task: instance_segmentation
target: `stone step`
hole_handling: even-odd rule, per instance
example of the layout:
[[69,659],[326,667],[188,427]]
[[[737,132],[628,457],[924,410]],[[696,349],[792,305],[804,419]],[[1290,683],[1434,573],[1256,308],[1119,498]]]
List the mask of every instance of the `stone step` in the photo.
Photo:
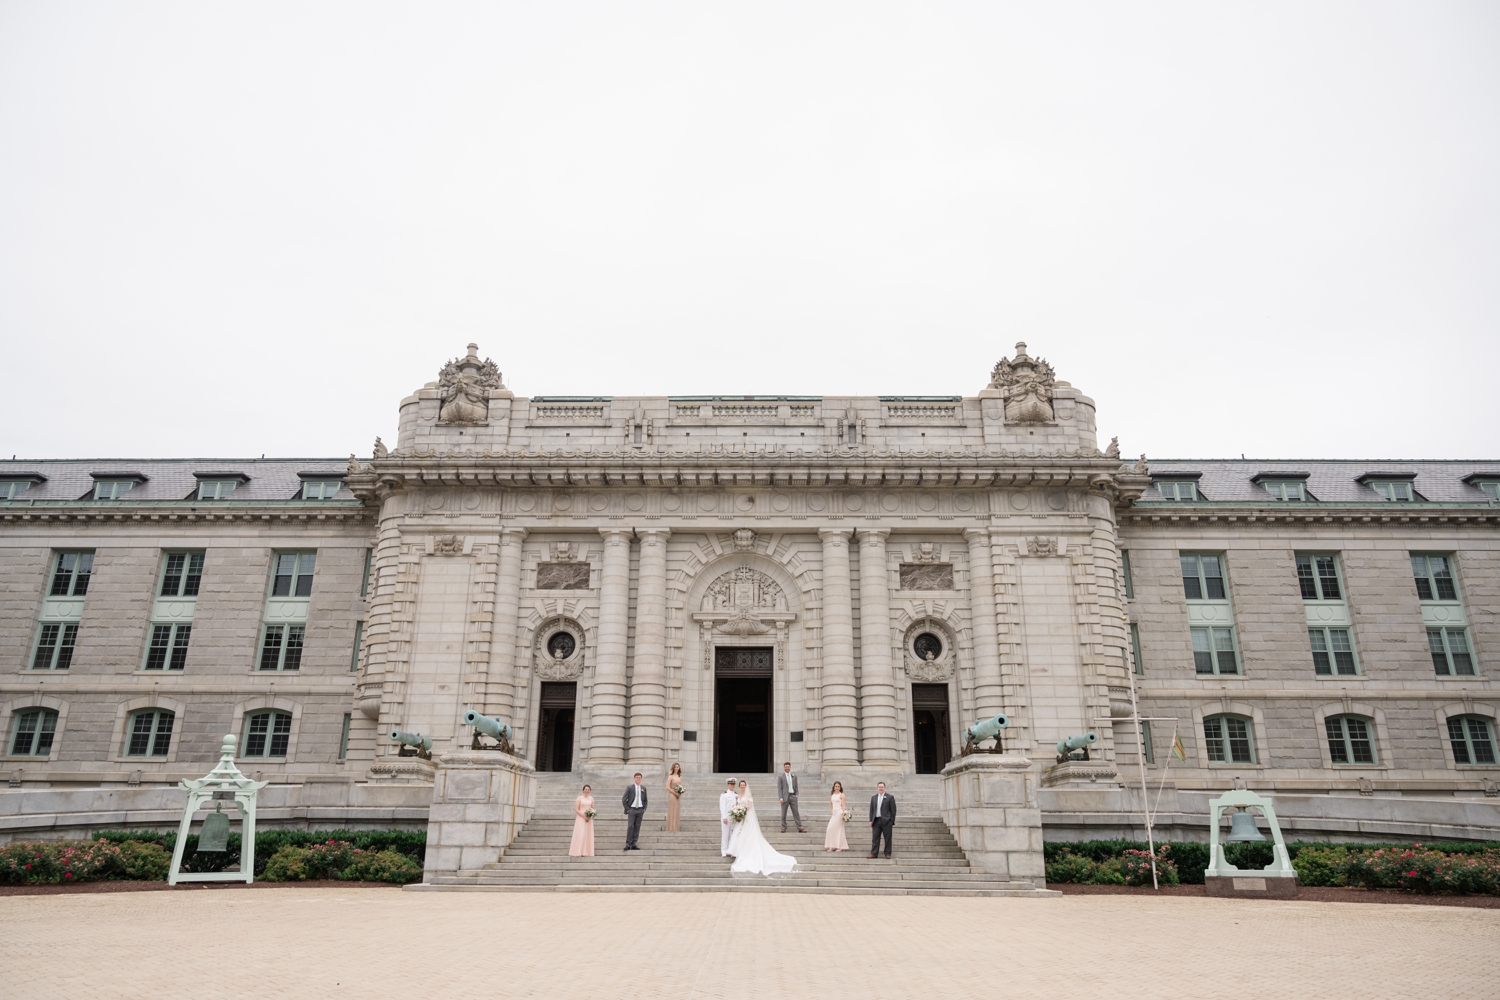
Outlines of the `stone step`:
[[[806,894],[855,895],[911,895],[965,897],[1026,897],[1037,898],[1062,896],[1060,891],[1032,888],[1012,888],[1010,883],[994,883],[1005,888],[952,887],[919,889],[907,887],[883,886],[874,888],[781,883],[735,883],[650,888],[646,891],[675,892],[780,892]],[[577,885],[573,884],[532,886],[520,885],[455,883],[449,877],[432,883],[419,883],[405,886],[404,891],[425,892],[450,892],[454,891],[527,893],[542,892],[617,893],[641,892],[644,887],[628,885]]]

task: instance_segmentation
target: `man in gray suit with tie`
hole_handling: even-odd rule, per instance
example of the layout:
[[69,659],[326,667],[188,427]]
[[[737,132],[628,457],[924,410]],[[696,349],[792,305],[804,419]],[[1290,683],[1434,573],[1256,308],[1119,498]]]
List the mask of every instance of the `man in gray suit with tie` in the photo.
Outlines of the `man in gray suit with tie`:
[[805,833],[800,817],[798,798],[800,783],[792,773],[792,764],[786,761],[783,772],[778,776],[778,795],[781,806],[781,832],[787,832],[787,812],[789,807],[799,832]]
[[877,857],[882,836],[885,842],[885,858],[892,857],[892,833],[897,811],[894,796],[887,793],[885,784],[881,781],[877,786],[877,793],[872,797],[870,805],[870,825],[872,829],[872,841],[871,852],[867,857],[873,859]]
[[647,807],[647,792],[642,783],[642,775],[638,771],[634,776],[633,784],[628,786],[622,797],[622,805],[627,817],[627,840],[624,851],[639,850],[637,842],[644,813]]

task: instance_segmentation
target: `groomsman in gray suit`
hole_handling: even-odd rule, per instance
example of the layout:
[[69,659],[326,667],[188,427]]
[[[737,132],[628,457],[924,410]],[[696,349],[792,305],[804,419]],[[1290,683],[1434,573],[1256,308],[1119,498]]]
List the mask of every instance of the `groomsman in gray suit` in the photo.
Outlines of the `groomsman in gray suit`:
[[639,850],[637,842],[643,817],[648,803],[646,790],[642,783],[642,775],[638,771],[633,778],[633,784],[628,786],[622,797],[622,806],[627,817],[627,837],[625,851]]
[[897,811],[894,796],[887,793],[885,784],[881,781],[877,786],[877,792],[872,798],[870,804],[870,825],[872,829],[872,841],[871,852],[867,857],[873,859],[877,857],[882,837],[885,843],[885,857],[889,859],[892,855],[892,833]]
[[805,833],[800,816],[798,801],[800,783],[792,772],[791,762],[785,762],[783,771],[778,777],[778,794],[781,805],[781,832],[787,832],[787,812],[789,807],[799,832]]

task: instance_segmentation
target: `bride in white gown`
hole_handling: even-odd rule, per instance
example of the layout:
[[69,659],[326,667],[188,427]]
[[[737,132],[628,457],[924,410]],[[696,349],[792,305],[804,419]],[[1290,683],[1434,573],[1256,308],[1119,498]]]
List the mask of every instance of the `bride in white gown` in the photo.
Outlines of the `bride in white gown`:
[[747,813],[743,821],[737,823],[731,837],[728,853],[735,859],[731,867],[731,873],[758,874],[767,876],[790,873],[796,870],[797,862],[794,857],[776,852],[764,838],[759,825],[753,799],[746,782],[740,781],[737,805],[746,807]]

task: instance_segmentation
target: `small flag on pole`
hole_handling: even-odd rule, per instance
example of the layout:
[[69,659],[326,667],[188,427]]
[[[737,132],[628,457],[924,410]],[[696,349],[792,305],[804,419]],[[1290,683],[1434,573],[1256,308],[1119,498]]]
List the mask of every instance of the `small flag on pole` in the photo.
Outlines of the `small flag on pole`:
[[1171,752],[1181,761],[1185,763],[1186,759],[1185,751],[1179,735],[1175,727],[1171,747]]

